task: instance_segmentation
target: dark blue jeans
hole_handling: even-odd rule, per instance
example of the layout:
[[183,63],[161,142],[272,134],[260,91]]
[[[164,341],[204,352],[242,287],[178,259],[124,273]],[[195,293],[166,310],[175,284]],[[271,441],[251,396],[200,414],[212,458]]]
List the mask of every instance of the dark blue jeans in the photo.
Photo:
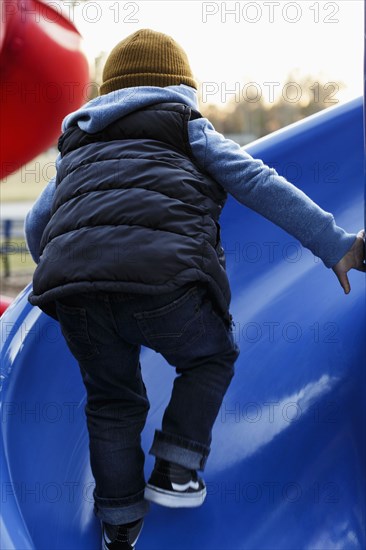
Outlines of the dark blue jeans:
[[208,295],[205,285],[198,283],[184,286],[168,294],[158,295],[143,295],[120,293],[90,293],[64,298],[55,305],[63,334],[72,353],[78,362],[87,394],[85,410],[89,435],[91,468],[96,483],[94,493],[95,513],[101,520],[114,524],[130,522],[144,516],[148,510],[148,502],[144,500],[144,455],[141,445],[141,434],[149,409],[149,403],[142,377],[139,358],[142,345],[161,353],[168,363],[175,367],[178,376],[175,378],[170,401],[164,413],[161,430],[156,430],[150,454],[176,463],[191,469],[204,469],[210,450],[212,428],[226,392],[234,373],[234,364],[240,352],[234,340],[231,325],[217,312]]

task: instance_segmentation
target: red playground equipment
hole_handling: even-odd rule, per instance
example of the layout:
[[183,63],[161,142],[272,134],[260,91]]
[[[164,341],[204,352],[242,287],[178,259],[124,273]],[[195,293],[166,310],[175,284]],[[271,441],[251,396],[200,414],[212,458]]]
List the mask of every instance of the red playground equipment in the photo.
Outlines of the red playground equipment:
[[1,115],[0,138],[1,163],[0,178],[4,178],[31,160],[54,143],[60,133],[62,119],[70,112],[76,109],[85,101],[88,82],[88,64],[81,48],[81,37],[72,23],[61,14],[55,3],[49,5],[39,0],[2,0],[0,7],[0,81]]

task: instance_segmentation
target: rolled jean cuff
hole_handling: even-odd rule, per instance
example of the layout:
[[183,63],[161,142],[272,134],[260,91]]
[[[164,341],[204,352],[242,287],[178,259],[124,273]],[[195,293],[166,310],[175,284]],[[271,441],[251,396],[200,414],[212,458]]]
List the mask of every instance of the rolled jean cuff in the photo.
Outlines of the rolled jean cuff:
[[200,443],[172,434],[158,430],[156,430],[153,443],[149,453],[161,459],[172,462],[189,469],[204,470],[208,456],[210,452],[210,448]]
[[144,499],[144,490],[131,497],[111,499],[97,497],[94,489],[94,514],[101,520],[112,525],[116,525],[133,522],[145,516],[149,510],[149,502]]

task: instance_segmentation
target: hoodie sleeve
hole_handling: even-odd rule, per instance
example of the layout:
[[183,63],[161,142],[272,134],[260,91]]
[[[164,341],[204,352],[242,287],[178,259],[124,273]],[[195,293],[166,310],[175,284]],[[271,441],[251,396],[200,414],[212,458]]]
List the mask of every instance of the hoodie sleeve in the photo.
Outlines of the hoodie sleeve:
[[56,178],[53,177],[38,198],[26,216],[24,229],[25,233],[26,243],[33,259],[37,263],[39,263],[40,247],[41,238],[45,228],[51,217],[51,209],[56,186]]
[[301,244],[322,260],[326,267],[331,268],[345,255],[355,241],[357,235],[346,231],[337,226],[333,215],[323,210],[303,192],[277,173],[275,169],[266,166],[261,160],[253,158],[236,143],[217,132],[206,118],[189,121],[189,136],[192,152],[199,166],[218,182],[229,193],[241,203],[265,217],[299,240]]

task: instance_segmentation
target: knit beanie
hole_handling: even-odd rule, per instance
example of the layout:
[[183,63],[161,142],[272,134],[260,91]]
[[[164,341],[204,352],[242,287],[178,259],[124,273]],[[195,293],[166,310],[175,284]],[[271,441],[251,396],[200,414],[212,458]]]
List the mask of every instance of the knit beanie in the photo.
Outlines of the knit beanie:
[[173,85],[185,84],[197,89],[197,84],[193,76],[186,53],[176,41],[168,35],[148,29],[141,29],[130,35],[115,46],[108,57],[103,72],[103,82],[100,89],[100,96],[122,88],[138,86],[157,86],[162,87]]

